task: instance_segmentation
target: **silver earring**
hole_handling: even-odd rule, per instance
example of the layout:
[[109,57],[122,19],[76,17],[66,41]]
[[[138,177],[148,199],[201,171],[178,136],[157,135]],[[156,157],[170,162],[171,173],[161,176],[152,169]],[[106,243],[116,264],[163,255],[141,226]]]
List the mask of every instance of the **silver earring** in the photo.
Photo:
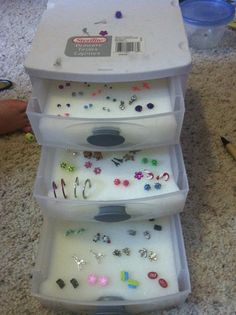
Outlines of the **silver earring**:
[[76,199],[77,197],[77,188],[79,185],[79,180],[77,176],[74,183],[74,195]]
[[85,183],[84,184],[82,194],[84,199],[87,199],[87,194],[86,196],[85,192],[87,188],[87,185],[90,189],[92,187],[91,180],[90,179],[86,179]]

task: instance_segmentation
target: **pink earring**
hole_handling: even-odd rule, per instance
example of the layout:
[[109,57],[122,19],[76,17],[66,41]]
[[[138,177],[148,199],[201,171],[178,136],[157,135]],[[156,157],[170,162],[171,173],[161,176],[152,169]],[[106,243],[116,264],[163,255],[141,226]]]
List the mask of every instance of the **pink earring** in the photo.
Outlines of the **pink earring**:
[[129,181],[128,180],[124,180],[123,183],[123,184],[125,187],[129,186]]
[[109,278],[105,276],[100,276],[98,279],[98,281],[99,285],[103,287],[107,286],[109,282]]
[[97,281],[97,276],[94,274],[92,273],[88,275],[87,280],[88,284],[93,285],[95,285]]
[[120,179],[116,178],[115,180],[114,178],[114,184],[116,185],[120,185],[121,182]]

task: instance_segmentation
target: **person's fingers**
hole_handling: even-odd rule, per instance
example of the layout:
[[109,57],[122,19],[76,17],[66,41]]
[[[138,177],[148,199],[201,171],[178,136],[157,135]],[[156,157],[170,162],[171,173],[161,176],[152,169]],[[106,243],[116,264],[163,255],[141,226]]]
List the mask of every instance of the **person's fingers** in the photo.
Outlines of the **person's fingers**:
[[31,126],[30,125],[25,127],[24,126],[23,131],[27,133],[27,132],[31,132],[32,130]]
[[17,106],[18,106],[20,114],[21,113],[25,113],[27,108],[27,102],[18,100],[18,102],[14,105]]

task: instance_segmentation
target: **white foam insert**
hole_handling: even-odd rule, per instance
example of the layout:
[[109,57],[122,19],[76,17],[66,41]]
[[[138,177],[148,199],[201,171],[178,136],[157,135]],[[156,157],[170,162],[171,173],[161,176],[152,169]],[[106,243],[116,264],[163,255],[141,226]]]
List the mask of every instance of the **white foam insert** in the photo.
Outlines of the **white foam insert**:
[[[95,300],[102,296],[117,296],[122,297],[127,300],[134,300],[154,298],[176,293],[178,292],[177,272],[173,252],[173,246],[171,236],[171,231],[170,218],[166,217],[154,222],[124,223],[94,223],[74,223],[66,221],[56,223],[53,236],[47,275],[40,287],[40,293],[48,296],[72,300],[89,301]],[[97,284],[94,286],[87,284],[87,275],[94,272],[98,277],[104,275],[108,277],[110,281],[109,285],[105,287],[101,287]],[[127,271],[130,278],[139,281],[140,285],[135,289],[128,288],[127,283],[120,280],[120,271]],[[141,258],[138,250],[145,248],[149,251],[154,251],[158,256],[158,261],[151,261],[147,258]],[[159,285],[158,280],[150,280],[147,276],[149,271],[154,271],[158,273],[158,278],[164,278],[168,283],[168,288],[163,288]],[[111,244],[104,243],[100,241],[96,243],[92,241],[96,232],[110,236]],[[116,249],[122,249],[126,247],[130,248],[131,252],[130,256],[123,255],[120,257],[115,256],[111,253]],[[86,228],[85,232],[75,236],[65,236],[66,229],[75,229]],[[83,259],[87,262],[80,271],[71,256],[76,255],[79,259]],[[105,256],[99,265],[90,250],[104,254]],[[55,282],[60,278],[67,284],[62,290]],[[69,281],[74,277],[79,283],[79,287],[74,289]],[[144,230],[148,230],[151,234],[151,237],[148,241],[143,235]],[[127,230],[134,229],[138,232],[135,236],[128,235]],[[157,231],[153,229],[154,224],[158,224],[162,226],[162,231]]]
[[[72,151],[57,149],[54,156],[54,165],[52,169],[52,173],[47,175],[51,178],[50,183],[54,180],[58,187],[56,191],[57,198],[64,198],[62,192],[60,183],[62,177],[66,183],[65,190],[68,199],[75,199],[74,194],[74,186],[75,178],[78,176],[80,184],[77,190],[78,199],[83,199],[82,194],[83,186],[86,179],[90,179],[92,184],[91,189],[86,189],[87,200],[101,201],[104,200],[125,200],[149,197],[154,197],[165,194],[180,191],[174,178],[171,166],[170,153],[168,147],[162,147],[153,149],[139,151],[135,153],[134,157],[135,161],[130,161],[124,162],[117,166],[111,161],[114,158],[122,158],[127,152],[102,152],[104,158],[98,161],[94,158],[90,159],[84,158],[83,152],[79,152],[77,156],[73,156]],[[140,180],[134,178],[135,172],[142,171],[146,169],[150,170],[155,175],[154,180],[148,180],[145,176]],[[60,167],[61,162],[65,162],[76,167],[75,172],[70,172]],[[170,176],[168,181],[161,179],[157,181],[155,177],[167,171]],[[161,189],[157,190],[153,187],[156,182],[162,183]],[[55,198],[51,184],[48,194],[48,196]],[[158,161],[158,166],[152,166],[150,162],[153,158]],[[118,187],[113,182],[115,178],[121,179],[121,183]],[[94,171],[95,166],[101,168],[101,173],[96,175]],[[151,190],[147,191],[143,189],[145,184],[151,184]],[[87,168],[83,165],[88,161],[92,163],[92,168]],[[147,164],[141,163],[144,157],[148,157],[149,163]],[[122,183],[126,178],[130,183],[127,188]]]
[[[65,113],[69,113],[69,117],[90,118],[102,118],[137,117],[151,115],[155,115],[172,111],[169,91],[168,86],[168,81],[165,79],[160,79],[158,80],[145,81],[122,83],[109,83],[105,84],[97,83],[91,83],[67,82],[71,85],[66,87],[66,82],[56,81],[52,81],[49,85],[48,97],[46,101],[45,114],[54,115],[60,115],[65,117]],[[137,100],[130,105],[128,105],[132,95],[137,95]],[[135,106],[140,104],[143,108],[142,112],[135,111]],[[125,101],[125,109],[121,110],[119,107],[121,101]],[[154,103],[154,109],[149,109],[146,107],[147,103]],[[83,107],[88,104],[93,104],[93,108],[87,109]],[[141,91],[133,91],[134,87],[138,87]],[[111,110],[109,111],[103,110],[103,106]],[[77,96],[71,96],[74,91]],[[57,108],[57,104],[61,104],[61,107]],[[105,99],[108,95],[111,99]],[[145,88],[145,84],[150,88]],[[62,85],[63,89],[58,88]],[[69,103],[70,107],[65,106]],[[80,91],[83,95],[78,94]],[[116,102],[112,101],[116,98]]]

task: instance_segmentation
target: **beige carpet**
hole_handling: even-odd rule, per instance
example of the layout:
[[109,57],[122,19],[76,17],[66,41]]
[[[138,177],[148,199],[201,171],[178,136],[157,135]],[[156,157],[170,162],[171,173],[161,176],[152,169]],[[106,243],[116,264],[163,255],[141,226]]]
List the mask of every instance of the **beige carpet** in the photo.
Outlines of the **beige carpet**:
[[[186,98],[186,112],[182,134],[182,145],[190,186],[190,191],[184,213],[181,216],[192,286],[192,293],[184,305],[178,308],[161,312],[156,312],[152,314],[179,315],[231,315],[235,314],[236,286],[235,278],[236,272],[235,230],[236,189],[236,162],[225,151],[220,142],[220,135],[224,135],[236,144],[236,32],[227,31],[224,40],[219,48],[209,52],[193,52],[193,67],[189,80]],[[40,147],[36,144],[31,144],[26,141],[22,132],[0,138],[0,214],[1,218],[0,239],[0,315],[31,314],[65,314],[46,309],[34,298],[30,295],[31,274],[37,250],[40,228],[43,220],[39,208],[34,201],[32,192],[39,159]],[[0,42],[0,77],[15,81],[14,89],[0,94],[1,99],[10,97],[29,98],[31,87],[28,76],[24,73],[23,62],[26,54],[29,50],[39,19],[46,5],[46,0],[0,0],[0,19],[1,23]]]

